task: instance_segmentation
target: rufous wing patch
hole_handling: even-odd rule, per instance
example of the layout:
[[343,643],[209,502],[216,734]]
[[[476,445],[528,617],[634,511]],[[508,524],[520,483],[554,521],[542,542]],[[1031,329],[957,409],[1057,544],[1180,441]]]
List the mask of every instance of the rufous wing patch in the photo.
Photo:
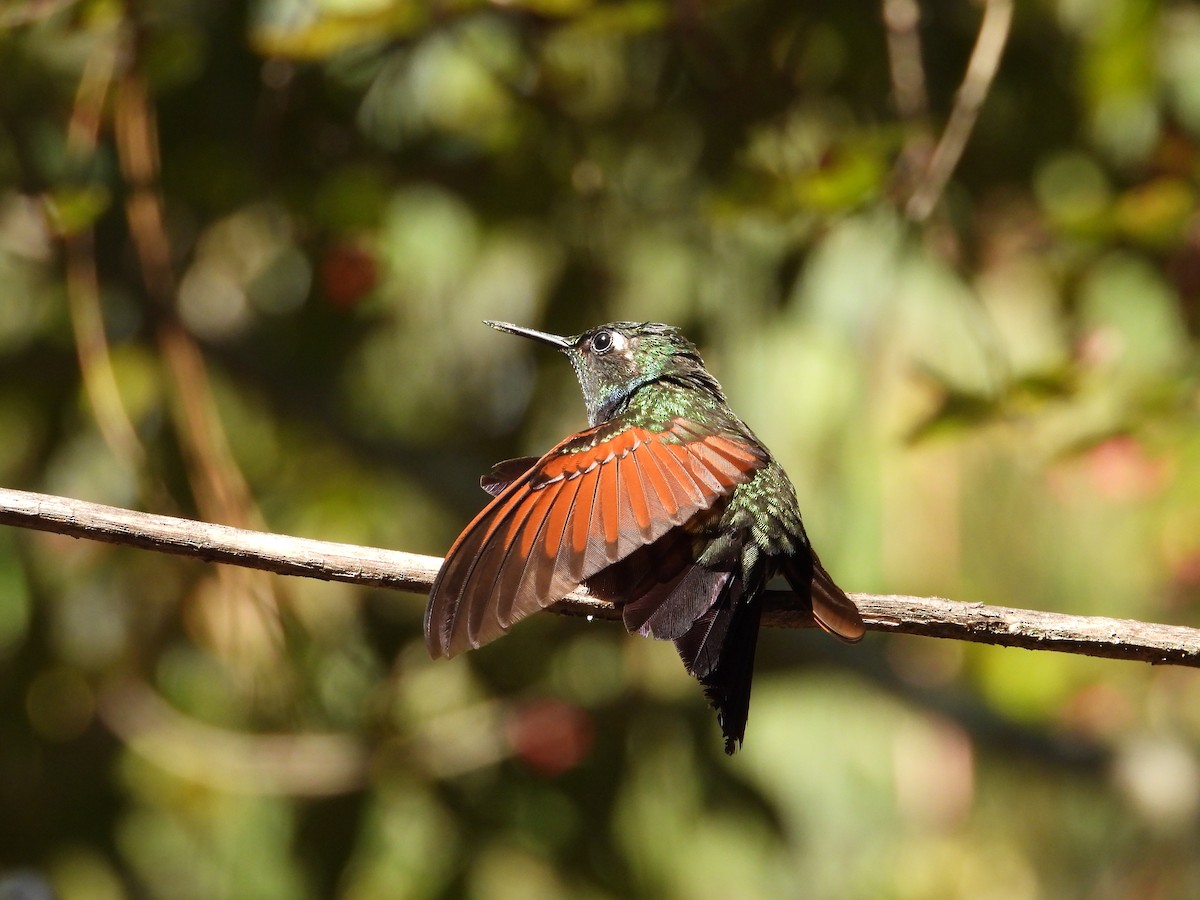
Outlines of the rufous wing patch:
[[708,508],[750,478],[766,461],[760,449],[730,433],[714,433],[683,419],[676,419],[666,431],[656,432],[615,421],[602,424],[563,441],[519,475],[515,466],[496,471],[497,477],[517,476],[464,530],[449,551],[433,587],[425,616],[426,643],[433,656],[449,656],[494,640],[527,614],[555,603],[586,580]]

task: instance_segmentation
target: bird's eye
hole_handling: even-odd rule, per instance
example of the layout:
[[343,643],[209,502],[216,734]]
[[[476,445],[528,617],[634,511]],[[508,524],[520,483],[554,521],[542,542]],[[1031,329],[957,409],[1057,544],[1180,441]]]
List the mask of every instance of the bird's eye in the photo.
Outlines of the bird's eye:
[[614,343],[612,333],[608,331],[599,331],[593,338],[591,343],[592,349],[595,353],[602,354],[607,352],[612,348]]

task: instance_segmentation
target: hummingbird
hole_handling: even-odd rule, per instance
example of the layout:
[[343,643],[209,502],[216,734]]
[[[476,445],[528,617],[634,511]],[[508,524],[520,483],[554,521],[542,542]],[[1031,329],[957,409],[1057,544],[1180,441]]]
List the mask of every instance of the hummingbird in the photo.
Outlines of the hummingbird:
[[821,564],[806,535],[792,482],[770,452],[729,406],[720,384],[707,370],[694,344],[676,327],[654,323],[613,322],[567,338],[504,322],[486,321],[489,327],[547,344],[568,356],[582,390],[590,427],[566,438],[542,456],[504,460],[481,478],[481,486],[495,498],[467,526],[449,550],[431,591],[423,625],[431,657],[448,657],[497,639],[528,614],[552,605],[580,586],[616,605],[629,632],[673,642],[688,673],[699,681],[715,711],[730,755],[742,744],[746,726],[763,593],[770,578],[781,574],[821,628],[847,642],[858,642],[866,630],[856,607]]

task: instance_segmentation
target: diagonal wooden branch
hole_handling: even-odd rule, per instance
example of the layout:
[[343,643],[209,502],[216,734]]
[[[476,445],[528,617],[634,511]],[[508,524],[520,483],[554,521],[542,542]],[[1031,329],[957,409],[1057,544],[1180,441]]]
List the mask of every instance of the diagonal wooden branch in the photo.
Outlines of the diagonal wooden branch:
[[[137,547],[284,574],[418,592],[428,591],[443,560],[436,557],[293,537],[135,511],[49,495],[0,488],[0,524]],[[1038,650],[1052,650],[1101,657],[1200,667],[1200,629],[1097,617],[1089,617],[908,596],[853,594],[869,630],[948,638]],[[769,592],[765,625],[787,628],[813,627],[811,617],[796,605],[788,592]],[[579,591],[569,596],[552,609],[563,614],[610,619],[619,618],[612,605]]]

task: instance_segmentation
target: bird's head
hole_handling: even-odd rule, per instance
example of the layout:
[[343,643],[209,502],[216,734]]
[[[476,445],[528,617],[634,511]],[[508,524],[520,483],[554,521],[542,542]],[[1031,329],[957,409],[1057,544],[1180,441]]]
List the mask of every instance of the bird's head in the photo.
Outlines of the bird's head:
[[655,323],[615,322],[593,328],[575,336],[563,337],[507,323],[489,321],[484,323],[496,329],[549,344],[567,355],[577,375],[584,397],[590,424],[595,425],[610,419],[640,387],[653,382],[667,380],[713,392],[719,399],[724,400],[719,384],[705,369],[696,347],[676,327]]

